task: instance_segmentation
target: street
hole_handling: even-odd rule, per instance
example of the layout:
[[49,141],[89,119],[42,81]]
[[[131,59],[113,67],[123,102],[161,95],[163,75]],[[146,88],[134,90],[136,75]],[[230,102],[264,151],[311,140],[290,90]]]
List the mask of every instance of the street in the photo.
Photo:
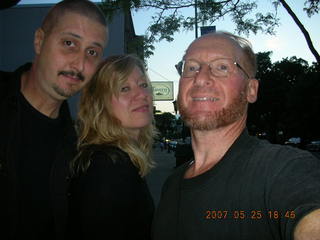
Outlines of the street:
[[174,169],[175,165],[175,161],[174,152],[167,153],[167,150],[165,149],[161,152],[160,148],[158,145],[157,147],[153,149],[153,156],[156,163],[156,165],[147,176],[147,181],[149,185],[150,191],[154,199],[156,206],[158,203],[160,198],[162,185],[166,179],[171,173]]

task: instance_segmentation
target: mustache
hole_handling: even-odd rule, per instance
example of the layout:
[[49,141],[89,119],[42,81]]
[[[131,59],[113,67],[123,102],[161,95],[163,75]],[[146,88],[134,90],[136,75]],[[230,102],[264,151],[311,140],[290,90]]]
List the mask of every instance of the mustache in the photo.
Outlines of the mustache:
[[83,73],[71,71],[61,71],[57,74],[60,75],[68,76],[77,77],[79,80],[84,81],[85,79],[85,77],[81,74]]

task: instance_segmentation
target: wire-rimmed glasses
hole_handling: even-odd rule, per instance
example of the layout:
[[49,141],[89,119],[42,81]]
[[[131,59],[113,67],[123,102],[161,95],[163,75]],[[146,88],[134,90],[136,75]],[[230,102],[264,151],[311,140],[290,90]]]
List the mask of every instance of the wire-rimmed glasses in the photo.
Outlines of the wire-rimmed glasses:
[[196,76],[200,71],[203,64],[207,64],[208,65],[210,69],[210,73],[214,76],[219,77],[228,77],[230,74],[235,72],[237,67],[238,68],[243,71],[247,78],[250,78],[249,74],[245,71],[243,67],[235,61],[231,59],[227,58],[219,58],[214,60],[207,63],[201,63],[197,61],[193,60],[183,60],[179,62],[179,63],[175,65],[178,72],[181,77],[187,78],[191,78]]

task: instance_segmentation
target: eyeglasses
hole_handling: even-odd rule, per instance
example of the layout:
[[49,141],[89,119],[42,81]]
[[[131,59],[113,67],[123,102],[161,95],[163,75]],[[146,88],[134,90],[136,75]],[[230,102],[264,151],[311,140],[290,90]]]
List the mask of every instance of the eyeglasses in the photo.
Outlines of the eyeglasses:
[[[247,78],[250,78],[249,74],[236,62],[231,59],[225,58],[220,58],[212,61],[208,63],[204,63],[208,65],[210,69],[210,73],[214,76],[219,77],[227,77],[232,73],[236,72],[236,67],[243,71]],[[175,66],[180,76],[186,78],[191,78],[196,76],[196,74],[200,72],[202,64],[194,60],[183,60],[176,64]]]

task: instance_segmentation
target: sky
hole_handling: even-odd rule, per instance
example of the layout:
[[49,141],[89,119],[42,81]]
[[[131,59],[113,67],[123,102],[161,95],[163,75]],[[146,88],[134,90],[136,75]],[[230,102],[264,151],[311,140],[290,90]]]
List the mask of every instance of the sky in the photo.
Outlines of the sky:
[[[252,43],[254,52],[259,52],[272,51],[271,59],[273,62],[281,60],[284,58],[295,56],[306,60],[311,63],[316,61],[309,49],[302,33],[284,8],[281,5],[278,9],[278,16],[280,19],[280,26],[276,28],[276,32],[273,36],[260,33],[256,35],[252,34],[248,36],[241,36],[246,38]],[[176,97],[178,90],[178,86],[179,76],[176,71],[174,65],[179,62],[188,46],[195,38],[195,31],[182,31],[174,35],[174,41],[170,42],[162,41],[154,45],[155,47],[154,55],[147,59],[150,81],[174,81],[174,96]],[[318,52],[320,52],[320,15],[318,14],[310,18],[307,15],[303,10],[305,0],[287,0],[287,2],[303,24],[309,33],[314,45]],[[155,14],[155,10],[150,10],[132,11],[134,26],[136,35],[144,35],[152,19],[150,18]],[[229,31],[235,34],[235,24],[227,17],[222,20],[214,23],[217,30]],[[172,101],[156,101],[155,105],[157,109],[164,112],[174,112]],[[272,0],[257,0],[258,11],[273,11]],[[54,3],[59,1],[51,0],[21,0],[19,4],[42,3]],[[194,8],[184,9],[182,14],[192,16],[194,15]],[[200,28],[198,31],[200,36]]]

